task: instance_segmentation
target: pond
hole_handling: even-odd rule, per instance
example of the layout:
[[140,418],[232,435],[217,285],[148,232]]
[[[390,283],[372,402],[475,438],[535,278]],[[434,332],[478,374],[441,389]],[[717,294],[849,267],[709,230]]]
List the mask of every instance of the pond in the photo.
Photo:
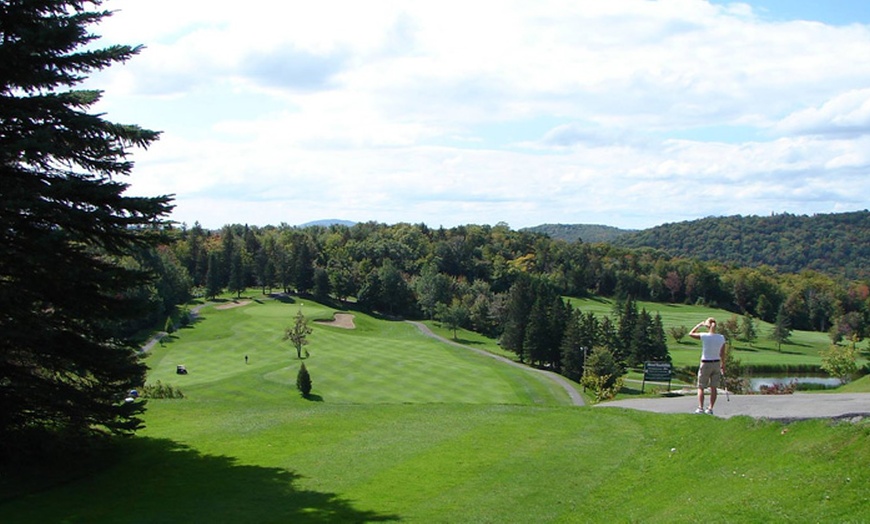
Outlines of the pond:
[[814,375],[802,375],[798,376],[752,377],[748,378],[751,390],[756,392],[761,390],[762,386],[769,387],[776,385],[781,385],[786,386],[794,382],[801,384],[816,384],[831,388],[836,387],[840,385],[840,380],[834,377]]

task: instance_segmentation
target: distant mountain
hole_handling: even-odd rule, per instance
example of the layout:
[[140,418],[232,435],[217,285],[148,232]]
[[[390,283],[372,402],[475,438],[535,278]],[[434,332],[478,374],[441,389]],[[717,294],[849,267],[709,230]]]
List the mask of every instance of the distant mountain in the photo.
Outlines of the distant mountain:
[[635,232],[638,230],[627,230],[609,226],[602,225],[582,224],[544,224],[536,226],[522,229],[520,231],[526,231],[545,234],[551,238],[573,242],[580,240],[585,243],[611,243],[616,239],[626,234]]
[[304,228],[316,226],[324,227],[328,227],[334,225],[342,225],[346,226],[351,227],[356,224],[356,222],[338,219],[325,219],[321,220],[318,220],[305,223],[298,226],[300,228]]
[[615,245],[632,248],[649,247],[663,250],[672,255],[753,267],[767,264],[780,272],[797,273],[807,269],[850,278],[870,278],[870,212],[865,210],[850,213],[806,215],[778,214],[767,216],[742,216],[712,217],[691,221],[667,224],[619,236],[611,242]]

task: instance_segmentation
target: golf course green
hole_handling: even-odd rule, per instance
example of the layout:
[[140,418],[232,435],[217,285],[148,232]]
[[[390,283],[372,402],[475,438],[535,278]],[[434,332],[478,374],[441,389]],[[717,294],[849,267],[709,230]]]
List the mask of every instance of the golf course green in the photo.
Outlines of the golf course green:
[[[328,324],[337,311],[309,300],[248,295],[247,300],[226,300],[202,306],[195,321],[148,350],[149,384],[169,384],[183,393],[183,399],[147,399],[146,428],[117,445],[105,459],[77,470],[62,483],[5,485],[0,502],[0,522],[115,522],[501,522],[863,522],[870,503],[870,424],[815,420],[784,424],[738,416],[728,419],[688,414],[666,415],[626,410],[574,406],[563,388],[545,376],[425,336],[411,323],[381,319],[351,310],[353,326]],[[301,361],[283,334],[301,310],[313,329]],[[314,383],[310,398],[302,398],[294,383],[303,361]],[[464,343],[485,348],[489,343],[463,332]],[[185,365],[188,375],[176,375],[177,365]]]

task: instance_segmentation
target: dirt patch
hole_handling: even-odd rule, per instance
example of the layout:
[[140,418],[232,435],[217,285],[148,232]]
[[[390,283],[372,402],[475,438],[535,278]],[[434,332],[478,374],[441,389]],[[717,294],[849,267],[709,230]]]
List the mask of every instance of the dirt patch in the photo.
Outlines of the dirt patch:
[[228,303],[222,304],[214,307],[218,310],[224,310],[233,308],[240,307],[250,304],[253,300],[245,300],[235,301]]
[[355,329],[355,325],[353,319],[354,315],[347,313],[334,313],[334,319],[330,321],[325,321],[319,320],[315,322],[320,323],[318,324],[328,325],[345,329]]

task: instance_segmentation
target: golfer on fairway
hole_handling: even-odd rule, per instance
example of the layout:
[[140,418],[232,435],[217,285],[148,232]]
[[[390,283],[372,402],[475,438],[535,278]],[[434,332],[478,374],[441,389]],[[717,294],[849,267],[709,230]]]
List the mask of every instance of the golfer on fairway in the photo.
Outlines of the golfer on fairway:
[[[713,414],[713,408],[716,402],[719,383],[724,374],[725,339],[723,335],[716,333],[716,320],[711,317],[696,325],[690,332],[689,336],[696,339],[700,339],[702,343],[702,352],[698,375],[698,409],[694,412],[699,413]],[[704,388],[711,387],[709,408],[704,408],[705,399]],[[708,333],[698,333],[697,330],[702,327],[708,327]]]

